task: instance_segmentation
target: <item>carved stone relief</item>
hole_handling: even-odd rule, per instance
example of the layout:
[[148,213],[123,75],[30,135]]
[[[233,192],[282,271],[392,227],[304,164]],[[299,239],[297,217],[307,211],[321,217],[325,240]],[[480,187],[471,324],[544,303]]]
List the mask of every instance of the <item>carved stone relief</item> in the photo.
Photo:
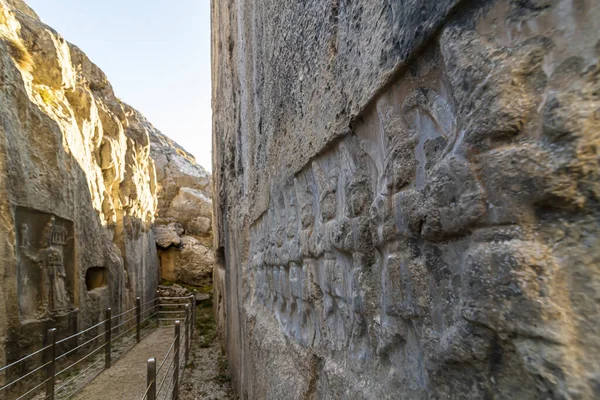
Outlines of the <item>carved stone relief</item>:
[[[559,158],[554,147],[567,141],[568,132],[575,128],[555,115],[568,106],[549,98],[542,109],[541,141],[536,131],[524,129],[540,93],[521,74],[539,74],[541,56],[550,49],[544,40],[532,40],[512,51],[497,44],[486,43],[471,30],[451,27],[443,31],[438,46],[425,52],[405,76],[377,99],[372,110],[354,126],[352,132],[327,149],[295,176],[294,182],[272,191],[283,194],[283,200],[271,201],[270,210],[254,223],[251,235],[257,301],[272,309],[286,333],[304,346],[316,345],[333,352],[349,350],[353,358],[372,352],[382,358],[392,379],[416,382],[415,397],[424,396],[431,380],[440,388],[453,386],[452,369],[465,368],[478,395],[485,394],[484,374],[499,346],[517,359],[521,369],[511,366],[501,372],[503,379],[524,379],[526,369],[540,372],[547,393],[562,390],[559,383],[576,370],[564,352],[569,303],[558,291],[559,264],[550,246],[530,233],[540,206],[547,212],[578,211],[587,198],[572,178],[580,170],[565,167],[576,155],[566,148]],[[482,71],[468,71],[471,57],[500,57],[500,66]],[[518,105],[506,100],[514,82],[524,82],[518,88]],[[408,356],[423,368],[404,368]],[[571,101],[586,103],[581,94],[570,97]],[[494,66],[488,59],[477,65]],[[543,354],[531,357],[532,348]],[[584,147],[585,135],[577,139]]]
[[25,321],[46,319],[67,314],[74,309],[75,256],[73,223],[57,216],[36,210],[21,207],[17,207],[16,212],[17,233],[18,279],[19,306],[21,319]]

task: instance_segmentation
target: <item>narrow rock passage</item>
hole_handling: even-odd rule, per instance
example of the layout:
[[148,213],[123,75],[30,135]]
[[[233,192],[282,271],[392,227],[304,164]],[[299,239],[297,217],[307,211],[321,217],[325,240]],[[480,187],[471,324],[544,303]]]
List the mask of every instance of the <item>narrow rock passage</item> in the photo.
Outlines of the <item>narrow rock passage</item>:
[[100,400],[104,399],[119,400],[130,400],[141,399],[146,388],[146,365],[149,358],[156,357],[158,364],[164,358],[174,337],[173,327],[165,327],[156,330],[150,334],[120,359],[113,364],[111,368],[103,372],[80,392],[74,399],[81,400]]

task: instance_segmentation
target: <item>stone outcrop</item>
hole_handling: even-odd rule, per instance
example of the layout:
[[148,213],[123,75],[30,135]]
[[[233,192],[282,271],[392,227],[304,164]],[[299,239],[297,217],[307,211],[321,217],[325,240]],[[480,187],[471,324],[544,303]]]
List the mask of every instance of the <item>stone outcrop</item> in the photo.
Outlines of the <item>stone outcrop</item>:
[[550,0],[495,0],[476,2],[445,0],[290,2],[212,1],[213,126],[216,245],[215,302],[235,386],[242,398],[259,399],[446,399],[517,398],[590,399],[600,397],[600,308],[600,225],[600,94],[600,3],[596,1]]
[[211,286],[214,257],[212,249],[212,207],[211,193],[212,187],[210,174],[206,170],[196,163],[194,157],[170,139],[155,130],[150,134],[151,148],[151,155],[156,165],[156,172],[158,183],[158,217],[154,228],[156,241],[159,251],[162,278],[168,281],[198,286]]
[[7,349],[2,360],[8,362],[39,348],[47,329],[56,326],[60,338],[104,319],[106,308],[111,307],[114,314],[133,307],[137,295],[144,301],[154,297],[159,278],[159,265],[152,226],[157,207],[155,170],[150,154],[149,134],[154,130],[141,114],[119,100],[103,72],[78,48],[66,41],[54,30],[41,22],[35,13],[21,0],[0,0],[0,239],[0,270],[3,278],[0,287],[0,334]]

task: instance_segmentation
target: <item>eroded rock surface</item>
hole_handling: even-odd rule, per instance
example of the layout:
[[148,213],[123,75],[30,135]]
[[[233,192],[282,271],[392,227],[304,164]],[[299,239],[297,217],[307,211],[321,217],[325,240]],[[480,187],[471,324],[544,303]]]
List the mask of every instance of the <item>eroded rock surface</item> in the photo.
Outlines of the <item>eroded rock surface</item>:
[[6,345],[5,362],[9,362],[40,347],[48,328],[57,327],[59,339],[104,319],[108,306],[116,314],[134,306],[136,295],[145,300],[153,297],[158,281],[158,260],[152,226],[157,207],[155,170],[150,154],[149,134],[154,129],[142,115],[118,99],[103,72],[78,48],[66,41],[54,30],[41,22],[35,13],[21,0],[0,0],[0,199],[0,269],[3,277],[0,300],[0,335]]
[[596,1],[552,0],[529,1],[499,0],[481,2],[384,0],[367,2],[213,2],[213,111],[217,262],[214,274],[218,324],[224,339],[235,386],[242,398],[261,399],[301,398],[314,399],[483,399],[590,399],[599,397],[600,357],[600,271],[600,188],[600,63],[600,3]]
[[157,130],[150,134],[151,146],[151,155],[155,162],[158,182],[158,218],[154,229],[161,262],[161,277],[168,281],[200,286],[211,286],[214,255],[212,248],[212,203],[211,196],[212,186],[210,174],[206,170],[196,163],[194,157]]

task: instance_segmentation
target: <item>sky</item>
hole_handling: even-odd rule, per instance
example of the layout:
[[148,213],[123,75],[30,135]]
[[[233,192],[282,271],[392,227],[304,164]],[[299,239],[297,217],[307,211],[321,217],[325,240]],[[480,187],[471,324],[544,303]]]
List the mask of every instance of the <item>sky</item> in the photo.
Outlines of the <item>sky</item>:
[[195,156],[199,164],[210,171],[212,144],[210,53],[210,0],[25,0],[46,24],[58,31],[65,39],[81,48],[106,74],[114,89],[116,96],[143,113],[161,132],[174,140]]

